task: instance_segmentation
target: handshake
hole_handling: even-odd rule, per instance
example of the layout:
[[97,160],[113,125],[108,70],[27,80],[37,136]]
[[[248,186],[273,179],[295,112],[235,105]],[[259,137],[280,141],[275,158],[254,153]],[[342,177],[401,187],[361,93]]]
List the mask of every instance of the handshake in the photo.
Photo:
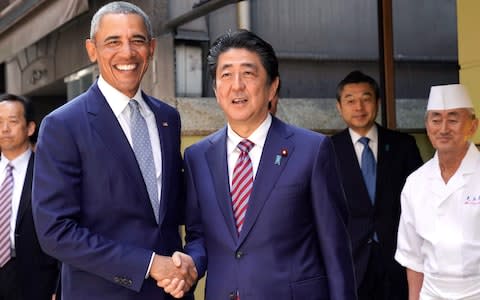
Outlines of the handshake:
[[155,254],[149,274],[151,278],[157,281],[158,286],[164,289],[165,292],[170,294],[176,298],[180,298],[184,296],[196,282],[198,275],[195,265],[192,259],[189,255],[179,252],[175,252],[172,257],[162,256]]

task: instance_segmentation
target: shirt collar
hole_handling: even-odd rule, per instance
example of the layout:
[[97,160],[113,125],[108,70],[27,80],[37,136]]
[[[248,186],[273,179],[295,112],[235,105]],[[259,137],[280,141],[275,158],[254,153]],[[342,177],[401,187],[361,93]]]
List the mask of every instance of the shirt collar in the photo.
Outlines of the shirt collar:
[[[266,118],[260,125],[247,139],[254,143],[255,147],[259,147],[259,149],[263,149],[266,139],[268,132],[272,122],[272,118],[269,113]],[[244,138],[235,133],[229,124],[227,124],[227,150],[228,154],[229,154],[236,150],[238,143],[244,139]]]
[[[374,143],[378,143],[378,129],[375,123],[370,129],[365,136],[369,138],[370,142]],[[350,128],[348,128],[349,130],[350,135],[352,139],[353,144],[355,144],[359,142],[359,140],[362,136]]]
[[145,113],[145,117],[151,111],[146,108],[146,104],[143,100],[140,87],[137,91],[133,98],[130,98],[122,93],[116,89],[103,79],[104,78],[100,75],[98,79],[98,86],[112,110],[117,119],[119,116],[125,109],[128,105],[130,99],[134,99],[138,101],[140,108]]
[[30,158],[30,156],[32,152],[31,148],[29,147],[26,151],[14,159],[10,161],[2,154],[4,153],[1,154],[0,165],[0,172],[3,172],[8,164],[10,163],[13,167],[14,169],[18,169],[24,166],[28,165],[28,162]]

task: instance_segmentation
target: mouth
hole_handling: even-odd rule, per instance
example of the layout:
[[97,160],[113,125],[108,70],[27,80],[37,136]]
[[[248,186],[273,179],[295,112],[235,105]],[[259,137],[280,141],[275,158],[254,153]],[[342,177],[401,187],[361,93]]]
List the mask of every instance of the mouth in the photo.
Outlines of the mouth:
[[242,104],[247,102],[247,99],[245,98],[236,98],[232,100],[232,104]]
[[137,64],[118,64],[113,66],[120,71],[131,71],[137,68]]

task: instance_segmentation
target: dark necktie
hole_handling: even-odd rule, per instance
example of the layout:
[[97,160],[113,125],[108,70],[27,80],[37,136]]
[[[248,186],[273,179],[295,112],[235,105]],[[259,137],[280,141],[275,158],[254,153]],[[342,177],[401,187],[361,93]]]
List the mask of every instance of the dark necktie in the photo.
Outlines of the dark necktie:
[[157,181],[154,161],[151,143],[147,125],[145,120],[141,114],[139,108],[139,103],[133,99],[129,101],[129,105],[131,114],[130,121],[130,125],[133,149],[139,165],[148,193],[157,223],[159,220],[159,205]]
[[253,186],[253,167],[248,153],[253,148],[254,144],[247,139],[243,139],[237,146],[241,152],[234,168],[232,183],[232,189],[231,193],[233,210],[238,234],[241,231],[244,221],[249,199]]
[[370,140],[368,137],[362,137],[358,140],[364,147],[361,157],[361,168],[365,184],[372,203],[373,205],[375,202],[376,177],[376,162],[373,153],[368,144]]
[[6,175],[4,180],[0,187],[0,268],[4,266],[11,258],[10,226],[11,218],[11,210],[13,190],[14,183],[12,171],[13,167],[11,164],[7,164],[6,169]]

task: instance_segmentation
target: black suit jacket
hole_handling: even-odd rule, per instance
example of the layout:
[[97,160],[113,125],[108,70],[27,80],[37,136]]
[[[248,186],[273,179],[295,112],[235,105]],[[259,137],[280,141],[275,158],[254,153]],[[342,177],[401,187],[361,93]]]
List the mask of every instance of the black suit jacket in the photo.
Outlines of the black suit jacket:
[[57,261],[44,253],[40,247],[34,226],[31,203],[32,195],[32,181],[33,173],[34,155],[32,152],[28,165],[26,175],[22,192],[16,221],[15,234],[16,264],[17,268],[18,282],[22,285],[21,289],[23,292],[23,299],[28,300],[50,300],[53,293],[55,292],[58,273]]
[[400,214],[400,195],[407,176],[422,165],[422,160],[414,138],[410,135],[390,130],[377,125],[378,132],[377,175],[375,205],[372,205],[364,182],[359,164],[348,128],[332,136],[350,214],[350,220],[348,227],[352,242],[352,247],[357,283],[358,287],[362,282],[367,268],[370,253],[371,245],[374,232],[377,232],[382,255],[391,282],[395,282],[406,289],[406,277],[405,270],[394,259]]

